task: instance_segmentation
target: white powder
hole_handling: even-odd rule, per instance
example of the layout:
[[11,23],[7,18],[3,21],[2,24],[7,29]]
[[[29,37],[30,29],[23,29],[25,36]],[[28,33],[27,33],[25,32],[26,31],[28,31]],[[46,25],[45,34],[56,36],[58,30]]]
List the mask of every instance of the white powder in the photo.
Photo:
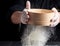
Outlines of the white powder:
[[26,27],[23,37],[22,35],[22,40],[21,43],[22,41],[22,46],[44,46],[50,37],[51,34],[50,27],[46,27],[33,25],[27,25],[27,29]]

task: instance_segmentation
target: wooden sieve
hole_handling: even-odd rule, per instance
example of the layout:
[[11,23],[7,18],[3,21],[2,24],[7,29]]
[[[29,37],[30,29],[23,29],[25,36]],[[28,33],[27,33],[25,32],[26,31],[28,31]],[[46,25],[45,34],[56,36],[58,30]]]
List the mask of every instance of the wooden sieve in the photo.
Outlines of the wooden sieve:
[[45,26],[49,26],[51,22],[49,21],[53,18],[54,14],[52,10],[44,9],[29,9],[28,12],[30,16],[30,18],[28,24],[37,25]]

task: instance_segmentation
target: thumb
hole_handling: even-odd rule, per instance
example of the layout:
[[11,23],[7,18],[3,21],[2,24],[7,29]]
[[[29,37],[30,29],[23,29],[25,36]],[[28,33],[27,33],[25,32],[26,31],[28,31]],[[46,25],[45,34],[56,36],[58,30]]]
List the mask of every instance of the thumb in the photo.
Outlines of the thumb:
[[52,10],[54,13],[58,13],[57,9],[56,8],[52,8]]
[[26,9],[30,9],[31,6],[30,1],[27,1],[26,4]]
[[54,16],[53,20],[57,19],[59,16],[58,10],[56,8],[52,8],[53,13],[54,11]]

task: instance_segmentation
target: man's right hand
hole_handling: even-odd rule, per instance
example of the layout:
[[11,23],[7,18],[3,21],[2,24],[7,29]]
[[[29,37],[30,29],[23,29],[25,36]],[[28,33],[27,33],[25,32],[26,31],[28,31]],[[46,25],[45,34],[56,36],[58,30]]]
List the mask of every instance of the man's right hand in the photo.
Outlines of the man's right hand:
[[29,18],[28,11],[26,10],[30,9],[31,5],[30,6],[30,1],[27,1],[26,3],[26,7],[23,11],[22,15],[21,16],[21,23],[26,24],[27,24]]

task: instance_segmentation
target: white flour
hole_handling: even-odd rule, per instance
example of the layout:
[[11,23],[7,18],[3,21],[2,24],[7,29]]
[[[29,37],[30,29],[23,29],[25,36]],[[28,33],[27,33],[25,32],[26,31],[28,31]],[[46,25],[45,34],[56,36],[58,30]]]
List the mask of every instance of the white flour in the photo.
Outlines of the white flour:
[[44,46],[50,37],[51,33],[50,28],[49,27],[45,27],[33,25],[27,25],[27,27],[25,31],[23,37],[22,35],[22,39],[21,43],[22,41],[22,46]]

